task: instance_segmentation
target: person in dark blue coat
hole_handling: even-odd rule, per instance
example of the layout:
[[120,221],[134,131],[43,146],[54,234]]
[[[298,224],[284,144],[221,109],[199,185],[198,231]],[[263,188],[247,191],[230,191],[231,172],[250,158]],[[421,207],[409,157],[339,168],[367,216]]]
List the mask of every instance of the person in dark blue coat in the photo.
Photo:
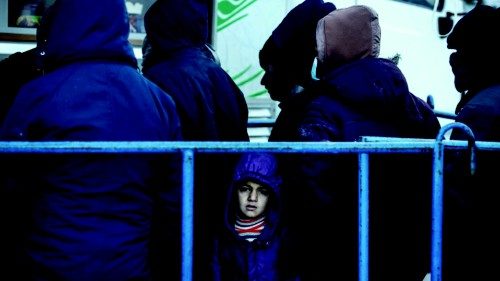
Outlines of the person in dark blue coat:
[[[444,182],[445,186],[443,244],[443,280],[491,280],[500,278],[495,266],[500,262],[500,257],[491,254],[491,250],[500,248],[499,239],[500,233],[497,223],[497,217],[500,211],[496,198],[500,196],[498,180],[498,162],[500,158],[500,152],[483,151],[479,150],[476,156],[476,170],[472,172],[470,168],[470,155],[465,151],[451,152],[445,156],[446,172]],[[472,131],[476,140],[500,142],[500,77],[495,70],[500,65],[499,44],[495,35],[500,24],[500,9],[484,5],[478,5],[459,20],[447,38],[448,48],[453,50],[449,62],[455,77],[455,87],[462,97],[456,108],[456,121],[467,125]],[[459,140],[467,140],[466,135],[461,131],[453,130],[450,139]]]
[[169,93],[175,101],[180,115],[184,140],[210,140],[241,141],[248,140],[247,126],[248,112],[246,102],[242,93],[228,74],[206,53],[205,46],[208,42],[208,10],[207,1],[199,0],[157,0],[147,12],[144,18],[147,38],[144,48],[143,66],[142,71],[144,75]]
[[[77,155],[15,155],[8,164],[8,184],[1,187],[20,203],[10,213],[24,223],[20,228],[18,251],[12,258],[17,260],[16,280],[151,280],[151,262],[157,259],[151,250],[156,242],[152,239],[156,230],[171,225],[173,230],[178,230],[178,221],[157,219],[178,217],[180,196],[179,173],[180,164],[174,155],[122,154]],[[43,75],[29,82],[21,88],[0,129],[0,139],[12,141],[167,141],[181,139],[180,125],[174,102],[165,92],[140,74],[132,48],[128,41],[129,29],[124,0],[95,1],[66,0],[57,2],[47,11],[37,32],[37,45],[43,58]]]
[[[318,65],[316,72],[319,81],[313,81],[299,93],[283,91],[280,106],[282,110],[270,136],[269,141],[359,141],[362,136],[433,138],[437,135],[440,125],[431,108],[422,100],[410,93],[404,76],[392,61],[378,57],[380,34],[377,14],[370,8],[363,6],[356,6],[345,9],[336,9],[317,22],[315,44],[303,42],[317,51]],[[311,155],[302,157],[286,157],[283,162],[285,190],[290,192],[286,204],[292,229],[301,240],[301,255],[305,256],[303,280],[323,280],[324,276],[336,275],[343,280],[358,280],[358,222],[357,179],[358,165],[356,155]],[[430,239],[431,157],[424,157],[375,155],[370,157],[370,218],[371,248],[370,280],[422,280],[430,268],[429,259]],[[301,43],[290,30],[280,30],[279,26],[270,38],[288,40],[273,44],[286,49],[289,55],[299,48],[283,42]],[[277,51],[264,45],[260,62],[266,71],[279,69],[279,61],[267,60]],[[263,79],[262,83],[273,92],[272,82]],[[331,224],[332,231],[326,231],[325,224]],[[427,171],[414,168],[429,166]],[[292,222],[306,222],[297,225]]]
[[[319,21],[316,33],[318,56],[317,72],[321,83],[317,91],[318,95],[307,107],[306,114],[299,127],[299,137],[306,140],[323,141],[358,141],[361,136],[373,136],[415,138],[435,138],[440,128],[437,118],[427,104],[409,91],[404,75],[393,61],[379,57],[381,33],[377,12],[366,6],[354,6],[334,11]],[[372,155],[370,161],[370,234],[370,280],[422,280],[430,269],[431,179],[431,155]],[[329,195],[321,203],[336,205],[333,212],[339,212],[343,206],[351,214],[357,214],[357,164],[354,156],[345,155],[332,160],[329,175],[323,174],[321,165],[316,172],[321,176],[308,179],[316,183],[316,187]],[[357,218],[344,216],[338,220],[348,226],[344,234],[350,234],[344,241],[348,242],[357,233]],[[331,192],[324,188],[329,181],[340,185]],[[347,280],[355,280],[350,275]],[[352,253],[352,249],[344,248]]]
[[235,169],[233,181],[228,190],[225,212],[224,227],[219,236],[215,241],[215,249],[212,264],[214,280],[219,281],[231,281],[254,280],[264,281],[279,280],[299,280],[296,270],[290,263],[288,252],[291,245],[287,245],[286,229],[281,218],[282,207],[281,200],[281,186],[282,180],[278,173],[277,160],[272,154],[264,153],[247,153],[242,156]]
[[[243,94],[231,78],[207,51],[206,46],[208,42],[208,1],[200,0],[157,0],[145,14],[146,39],[143,48],[143,74],[171,95],[175,102],[180,116],[183,139],[189,141],[249,141],[247,130],[248,108]],[[230,155],[198,155],[195,164],[195,203],[194,280],[204,280],[209,272],[208,262],[210,257],[214,229],[223,213],[222,207],[225,190],[231,179],[232,169],[237,159]],[[171,272],[167,272],[167,276],[171,277]]]

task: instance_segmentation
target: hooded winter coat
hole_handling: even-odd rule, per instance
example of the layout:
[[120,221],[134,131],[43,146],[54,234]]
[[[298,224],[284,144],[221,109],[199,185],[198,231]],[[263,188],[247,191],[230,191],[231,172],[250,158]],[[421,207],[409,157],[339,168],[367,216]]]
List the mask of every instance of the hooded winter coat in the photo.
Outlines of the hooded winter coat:
[[247,126],[248,112],[247,106],[242,93],[228,74],[206,54],[205,47],[207,43],[208,25],[208,10],[205,2],[197,0],[159,0],[150,7],[145,16],[145,26],[147,34],[147,45],[145,50],[142,73],[170,94],[175,101],[180,115],[184,139],[189,140],[208,140],[243,141],[248,140]]
[[[19,197],[14,198],[18,204],[11,213],[24,223],[19,239],[19,252],[12,258],[18,258],[17,280],[150,280],[150,260],[156,260],[150,253],[152,230],[156,216],[170,216],[179,214],[179,162],[171,156],[148,155],[96,154],[92,155],[39,155],[17,156],[9,161],[9,185],[4,189]],[[37,48],[42,49],[44,74],[22,87],[0,130],[0,139],[15,141],[166,141],[180,139],[180,125],[173,101],[165,92],[139,74],[132,48],[128,42],[129,26],[124,0],[95,1],[60,0],[48,9],[37,32]],[[163,221],[168,225],[173,221]]]
[[[232,281],[255,280],[263,281],[278,280],[300,280],[292,273],[294,269],[289,262],[287,251],[290,251],[286,231],[281,218],[282,207],[280,191],[282,179],[278,174],[276,158],[271,154],[261,153],[249,153],[243,155],[235,170],[233,182],[228,190],[226,203],[223,229],[215,243],[215,248],[212,265],[214,280],[221,281]],[[270,192],[268,201],[265,211],[265,226],[261,233],[254,241],[250,242],[236,232],[235,225],[236,217],[239,211],[238,186],[248,181],[252,181],[268,187]]]
[[[144,48],[143,74],[171,95],[175,102],[180,116],[183,138],[190,141],[248,141],[247,125],[248,109],[244,96],[232,79],[206,52],[208,28],[208,12],[207,1],[199,0],[159,0],[152,5],[145,15],[146,42]],[[209,247],[213,238],[212,233],[216,223],[214,219],[221,216],[225,189],[216,187],[228,187],[231,178],[232,168],[236,160],[230,155],[201,155],[196,158],[195,171],[195,235],[194,280],[203,280],[210,270],[207,265],[211,256]],[[167,278],[172,278],[170,273],[166,272]]]
[[[363,136],[434,138],[440,127],[438,120],[428,105],[410,92],[403,74],[392,61],[378,57],[380,34],[377,15],[372,9],[365,6],[355,6],[333,11],[318,22],[316,35],[318,55],[318,74],[320,81],[299,95],[286,100],[279,117],[288,117],[291,123],[280,122],[274,126],[270,141],[358,141]],[[284,186],[293,193],[289,202],[292,220],[307,221],[308,227],[300,225],[294,229],[303,230],[303,255],[313,257],[305,263],[305,280],[318,280],[333,271],[344,280],[357,280],[357,238],[358,231],[357,176],[358,168],[356,155],[317,155],[302,157],[287,157]],[[421,280],[429,270],[428,237],[430,214],[431,158],[416,159],[411,156],[390,156],[372,155],[370,159],[370,192],[371,236],[371,280],[393,280],[391,276],[397,276],[398,280]],[[423,175],[414,168],[427,164],[429,172]],[[324,223],[331,223],[335,231],[326,233],[323,229]],[[329,257],[314,259],[320,253],[328,253]]]
[[[483,151],[479,150],[476,155],[476,170],[472,176],[470,169],[470,155],[465,151],[451,151],[445,157],[446,161],[445,188],[443,254],[443,280],[485,280],[498,278],[498,273],[494,268],[500,262],[500,258],[490,257],[489,252],[500,247],[498,240],[500,233],[492,224],[500,211],[497,202],[500,192],[497,187],[499,152]],[[499,44],[495,34],[500,23],[500,9],[482,5],[478,5],[459,20],[448,37],[448,48],[455,50],[450,56],[450,64],[455,77],[455,88],[462,93],[462,97],[456,109],[457,116],[455,120],[468,126],[472,131],[476,141],[500,141],[500,77],[494,69],[500,64]],[[468,139],[462,131],[453,130],[450,139],[465,140]]]
[[269,92],[271,99],[281,102],[287,100],[298,87],[307,88],[312,81],[311,70],[316,53],[315,46],[315,33],[317,21],[336,8],[333,3],[326,3],[322,0],[305,0],[291,10],[274,30],[271,35],[266,41],[259,53],[259,62],[261,66],[265,71],[261,83]]

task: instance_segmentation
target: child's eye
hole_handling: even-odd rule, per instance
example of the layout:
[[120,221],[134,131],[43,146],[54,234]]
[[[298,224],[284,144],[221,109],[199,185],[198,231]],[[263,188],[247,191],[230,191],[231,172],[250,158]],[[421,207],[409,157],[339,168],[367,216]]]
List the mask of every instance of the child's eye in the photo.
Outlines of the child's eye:
[[269,195],[269,189],[267,188],[260,188],[258,189],[261,194],[267,196]]
[[239,192],[246,192],[250,190],[250,187],[246,186],[239,186],[238,189]]

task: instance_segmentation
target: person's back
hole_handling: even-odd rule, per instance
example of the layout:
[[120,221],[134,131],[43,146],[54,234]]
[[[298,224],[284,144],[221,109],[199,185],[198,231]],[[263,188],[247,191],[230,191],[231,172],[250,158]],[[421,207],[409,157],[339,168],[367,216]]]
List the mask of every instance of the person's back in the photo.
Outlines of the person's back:
[[[145,16],[146,41],[143,47],[143,74],[171,95],[175,102],[179,113],[184,140],[191,141],[248,141],[247,125],[248,109],[244,96],[232,79],[207,53],[206,46],[208,38],[208,7],[206,1],[194,0],[158,0],[150,7]],[[221,217],[223,204],[222,199],[231,177],[231,169],[235,159],[230,155],[215,155],[198,155],[195,162],[195,233],[194,280],[203,280],[206,275],[213,231],[219,223],[217,218]]]
[[[318,73],[321,82],[316,92],[318,96],[309,104],[306,116],[300,126],[300,137],[307,140],[322,141],[358,141],[361,136],[404,137],[411,138],[435,138],[440,126],[431,108],[424,102],[410,93],[404,76],[392,61],[378,57],[381,32],[376,12],[365,6],[353,6],[334,11],[319,21],[316,34],[318,54]],[[371,159],[370,182],[371,198],[370,211],[371,255],[370,274],[372,280],[421,280],[430,269],[429,258],[430,232],[431,156],[373,155]],[[311,186],[323,190],[333,184],[329,193],[331,201],[324,204],[333,206],[333,213],[339,214],[348,209],[350,215],[341,215],[337,218],[348,227],[339,237],[346,243],[338,247],[357,244],[357,235],[357,162],[355,156],[341,155],[330,161],[329,174],[320,171],[325,167],[319,167],[320,176]],[[352,247],[343,249],[349,252],[351,258],[356,258]],[[416,171],[423,166],[429,169]]]
[[[25,218],[26,225],[25,255],[21,256],[19,273],[26,274],[30,280],[151,280],[149,260],[156,260],[150,255],[152,223],[157,216],[179,212],[180,189],[178,174],[180,165],[173,156],[147,155],[96,154],[92,155],[46,155],[15,158],[17,162],[10,164],[14,178],[7,187],[23,198],[23,205],[31,209]],[[180,139],[180,126],[174,103],[167,94],[140,74],[128,38],[127,16],[124,1],[75,1],[57,1],[48,10],[37,33],[38,48],[42,49],[44,75],[26,84],[20,91],[0,130],[0,138],[4,140],[33,141],[164,141]]]
[[[317,74],[320,79],[316,86],[306,89],[306,102],[293,108],[298,113],[296,125],[288,128],[276,127],[275,141],[358,141],[361,136],[434,138],[439,130],[439,122],[429,106],[409,92],[404,76],[392,61],[378,58],[380,31],[377,14],[370,8],[363,6],[335,10],[318,22],[316,38],[318,53],[318,65]],[[428,250],[430,216],[431,158],[405,156],[405,160],[395,159],[402,157],[374,155],[370,159],[371,220],[370,263],[371,280],[421,280],[430,269]],[[329,274],[340,276],[345,280],[357,280],[357,236],[358,231],[357,176],[358,168],[356,155],[326,155],[297,158],[295,163],[289,162],[289,170],[285,185],[298,193],[291,195],[294,202],[302,202],[308,227],[303,227],[305,240],[304,255],[317,256],[321,251],[330,253],[328,259],[316,259],[306,264],[304,280],[318,280]],[[420,163],[426,164],[429,169],[420,173],[413,170]],[[332,223],[336,230],[326,233],[322,228],[325,223]],[[282,110],[281,114],[291,114]]]
[[[499,212],[497,201],[499,195],[497,169],[500,152],[492,152],[478,151],[476,158],[477,166],[475,173],[471,175],[468,152],[450,152],[445,157],[446,171],[444,183],[445,187],[443,243],[443,280],[491,280],[499,278],[495,268],[500,259],[489,254],[500,247],[498,226],[494,225]],[[479,5],[459,20],[447,39],[448,48],[455,50],[450,56],[450,64],[455,77],[455,89],[463,95],[456,109],[457,116],[455,121],[463,123],[471,129],[477,141],[500,141],[500,78],[494,69],[500,64],[500,57],[498,53],[499,44],[494,35],[500,22],[500,9]],[[466,136],[463,132],[454,130],[450,138],[456,140],[467,140]]]
[[242,93],[228,74],[211,58],[207,56],[204,49],[207,42],[208,22],[208,12],[206,4],[199,3],[195,0],[183,1],[171,1],[159,0],[147,12],[145,16],[145,24],[147,35],[146,45],[144,47],[143,74],[169,93],[175,101],[181,118],[184,140],[210,140],[239,141],[248,140],[247,125],[248,112],[246,102]]

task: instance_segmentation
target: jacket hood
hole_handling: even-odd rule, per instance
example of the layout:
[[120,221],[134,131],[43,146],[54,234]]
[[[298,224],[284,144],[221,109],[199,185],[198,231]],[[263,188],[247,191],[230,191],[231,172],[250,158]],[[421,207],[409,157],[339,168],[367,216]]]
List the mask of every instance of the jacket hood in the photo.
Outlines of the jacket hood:
[[261,66],[281,64],[285,70],[286,68],[290,80],[297,84],[303,85],[311,76],[311,70],[316,53],[315,40],[315,31],[318,20],[323,17],[336,8],[333,3],[326,3],[322,0],[306,0],[290,11],[272,33],[265,43],[259,54],[259,58]]
[[381,114],[387,114],[394,111],[398,106],[403,98],[408,96],[409,90],[407,82],[404,76],[398,67],[390,60],[379,58],[365,58],[341,66],[327,73],[323,78],[323,83],[335,90],[326,92],[345,102],[363,110],[377,111]]
[[128,17],[124,0],[108,0],[104,1],[92,0],[58,0],[48,8],[37,31],[37,45],[43,57],[45,67],[53,68],[68,63],[84,60],[114,60],[121,61],[138,66],[131,46],[128,41],[129,31]]
[[[492,51],[498,49],[498,41],[494,35],[497,30],[500,18],[500,9],[485,5],[478,5],[461,18],[454,27],[447,39],[448,49],[465,50],[472,51],[472,55],[481,56],[483,50]],[[494,53],[486,52],[486,56],[496,55]]]
[[149,43],[154,50],[161,50],[161,52],[170,53],[179,49],[191,47],[202,47],[207,43],[208,37],[208,8],[207,1],[199,0],[157,0],[147,11],[144,18],[145,27]]
[[337,66],[355,60],[367,57],[378,57],[380,50],[381,29],[379,25],[377,13],[369,7],[361,5],[357,5],[346,8],[334,10],[319,21],[317,26],[316,35],[316,41],[318,53],[318,61],[323,64]]
[[495,84],[500,83],[500,77],[497,72],[490,69],[496,69],[500,63],[500,54],[498,51],[500,47],[499,41],[496,35],[500,24],[500,8],[495,8],[484,5],[478,5],[461,18],[457,23],[450,34],[447,39],[448,48],[457,50],[450,55],[450,64],[455,75],[455,86],[458,92],[464,92],[470,90],[475,92]]
[[266,215],[266,225],[265,232],[272,230],[273,232],[277,225],[281,206],[280,202],[281,198],[279,189],[281,185],[282,181],[281,177],[278,175],[277,160],[272,154],[262,153],[247,153],[242,156],[236,166],[233,181],[228,191],[228,197],[226,207],[226,226],[231,232],[235,232],[234,227],[235,218],[238,211],[238,206],[237,188],[239,184],[251,180],[268,187],[270,190],[270,199],[266,208],[265,217]]

